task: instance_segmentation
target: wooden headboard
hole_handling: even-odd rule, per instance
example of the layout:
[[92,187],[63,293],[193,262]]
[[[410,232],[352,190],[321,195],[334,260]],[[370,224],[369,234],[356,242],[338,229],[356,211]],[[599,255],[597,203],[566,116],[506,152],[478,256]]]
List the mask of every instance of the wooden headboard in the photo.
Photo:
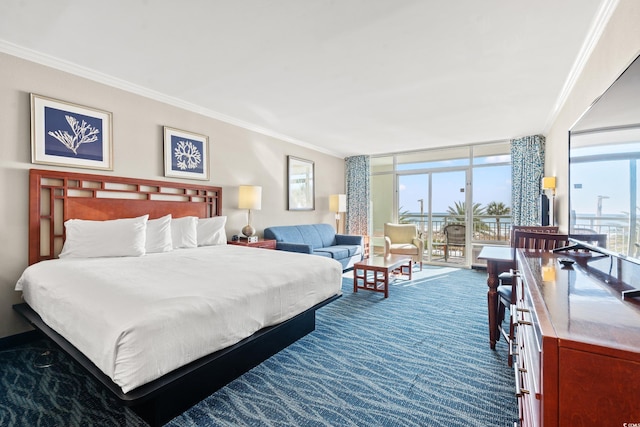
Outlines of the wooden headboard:
[[65,236],[63,223],[69,219],[104,220],[135,217],[148,214],[151,220],[171,213],[175,217],[194,216],[205,218],[221,215],[222,199],[222,188],[184,183],[149,180],[111,176],[31,169],[30,174],[29,207],[29,265],[40,261],[57,257],[62,248]]

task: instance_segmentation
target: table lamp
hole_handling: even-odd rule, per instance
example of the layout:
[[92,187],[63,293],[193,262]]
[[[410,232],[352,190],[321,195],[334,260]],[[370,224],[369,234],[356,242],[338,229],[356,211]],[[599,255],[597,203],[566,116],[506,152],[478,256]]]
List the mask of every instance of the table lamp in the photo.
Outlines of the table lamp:
[[238,209],[248,209],[248,216],[247,225],[242,228],[242,234],[248,238],[254,235],[256,231],[254,227],[251,226],[251,210],[261,210],[261,196],[262,188],[261,186],[241,185],[239,188]]
[[556,183],[556,177],[543,177],[542,182],[542,189],[545,190],[552,190],[553,197],[554,195],[555,197]]
[[554,223],[555,198],[556,192],[556,177],[548,177],[542,177],[542,187],[543,191],[551,190],[552,194],[552,199],[550,203],[550,224],[553,225]]
[[336,226],[336,232],[339,232],[339,227],[340,223],[341,213],[346,212],[346,194],[334,194],[336,195],[331,195],[329,199],[330,211],[335,212]]

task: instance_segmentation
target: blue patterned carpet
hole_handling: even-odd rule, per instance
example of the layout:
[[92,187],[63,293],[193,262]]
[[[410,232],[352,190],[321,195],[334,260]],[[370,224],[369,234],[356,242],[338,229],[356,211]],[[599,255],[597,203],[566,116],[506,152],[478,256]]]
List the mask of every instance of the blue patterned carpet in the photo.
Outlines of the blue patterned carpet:
[[[352,274],[344,274],[342,298],[318,311],[316,331],[279,353],[173,420],[167,425],[174,427],[201,426],[512,426],[517,414],[513,375],[506,361],[506,344],[499,343],[495,352],[489,349],[486,306],[486,272],[448,268],[425,267],[424,272],[415,272],[413,281],[398,281],[392,285],[388,299],[377,293],[362,291],[352,293]],[[0,352],[0,426],[137,426],[143,424],[131,410],[120,407],[62,353],[52,349],[49,358],[40,355],[50,348],[46,340]],[[53,366],[45,368],[36,367],[53,360]]]

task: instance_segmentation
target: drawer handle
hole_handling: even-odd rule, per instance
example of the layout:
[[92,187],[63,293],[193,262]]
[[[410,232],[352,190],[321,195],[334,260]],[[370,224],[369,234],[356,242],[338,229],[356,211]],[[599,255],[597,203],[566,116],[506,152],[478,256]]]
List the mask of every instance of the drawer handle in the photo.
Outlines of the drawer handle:
[[516,390],[516,397],[521,397],[526,394],[530,394],[529,390],[528,390],[521,388],[520,383],[520,368],[518,368],[517,363],[514,363],[515,386]]
[[514,361],[513,365],[515,380],[515,393],[516,397],[521,397],[522,395],[520,392],[520,374],[518,371],[518,369],[516,361]]
[[523,312],[528,313],[531,311],[529,309],[525,308],[517,308],[515,309],[519,312]]
[[532,322],[527,321],[523,320],[518,320],[518,325],[532,325]]

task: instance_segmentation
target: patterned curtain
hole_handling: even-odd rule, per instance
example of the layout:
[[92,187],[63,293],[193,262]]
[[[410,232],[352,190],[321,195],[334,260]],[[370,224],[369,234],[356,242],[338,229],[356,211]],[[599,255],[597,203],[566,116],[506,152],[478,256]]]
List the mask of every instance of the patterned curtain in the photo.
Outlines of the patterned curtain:
[[346,158],[345,170],[346,180],[347,211],[346,214],[346,226],[345,230],[347,234],[362,235],[369,235],[370,225],[370,160],[369,156],[354,156]]
[[545,140],[544,136],[536,135],[511,140],[512,184],[512,217],[513,225],[531,226],[540,224],[539,208],[541,189],[541,181],[544,172]]

